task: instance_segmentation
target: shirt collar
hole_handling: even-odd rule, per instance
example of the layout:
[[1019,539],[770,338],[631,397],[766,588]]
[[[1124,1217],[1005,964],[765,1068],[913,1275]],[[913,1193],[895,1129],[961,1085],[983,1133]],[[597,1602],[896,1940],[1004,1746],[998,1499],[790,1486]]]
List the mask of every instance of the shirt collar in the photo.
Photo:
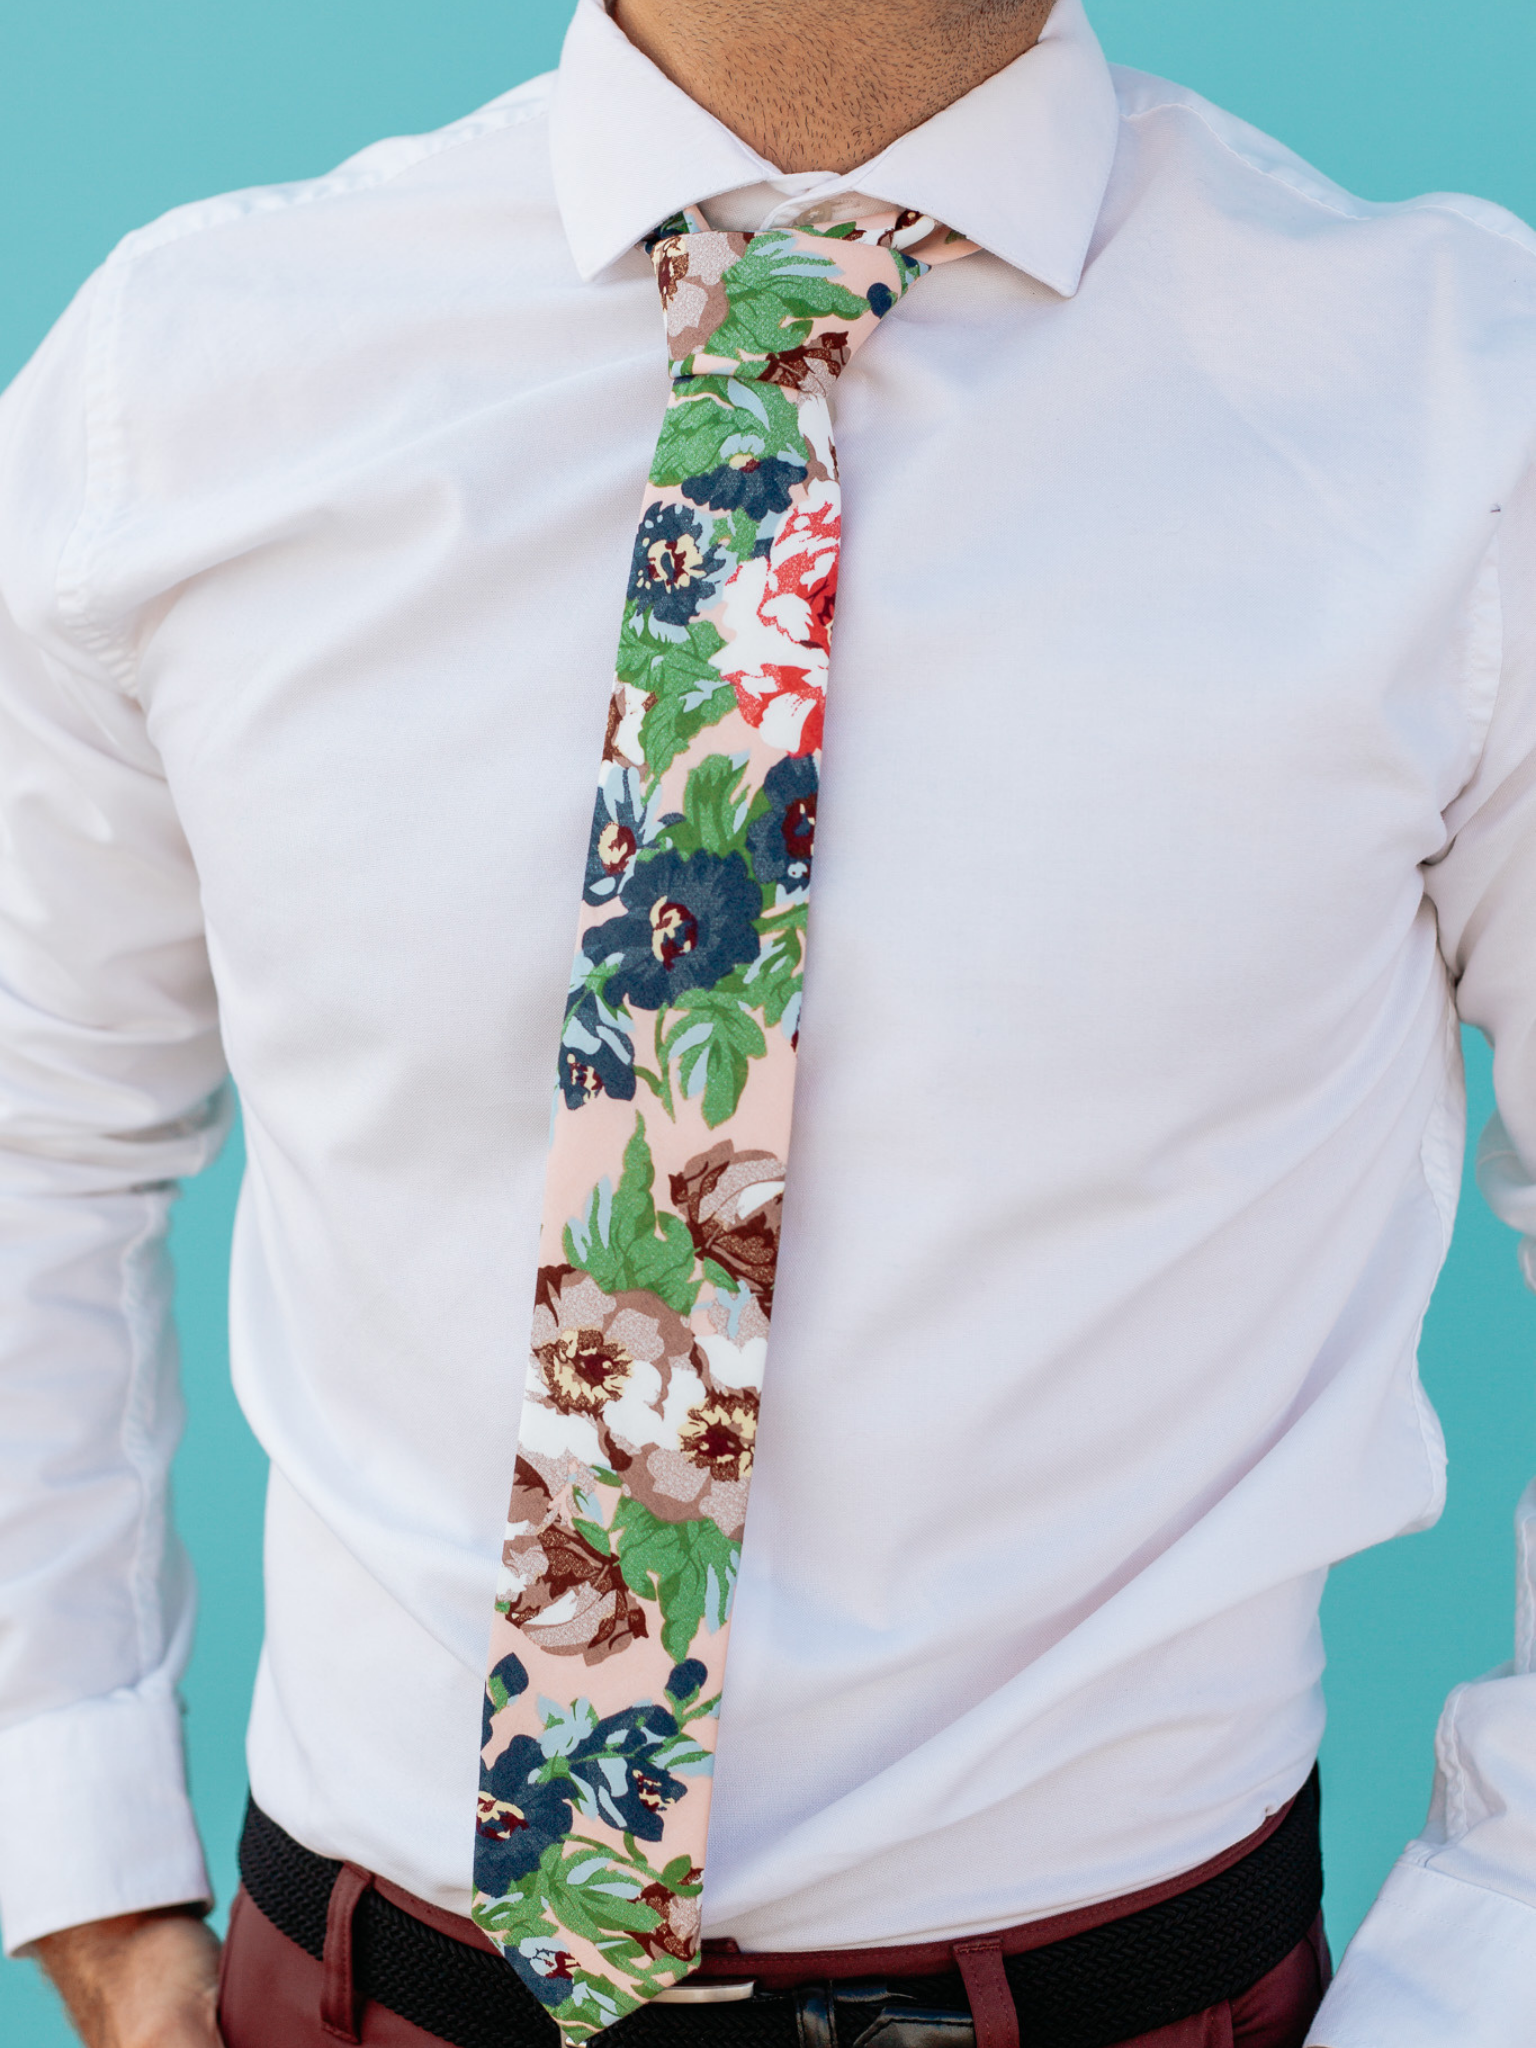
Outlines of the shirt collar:
[[557,200],[578,272],[590,281],[679,208],[748,186],[770,185],[787,198],[813,199],[848,190],[931,215],[1066,297],[1075,292],[1104,197],[1118,137],[1118,105],[1108,68],[1079,0],[1057,0],[1041,40],[1029,51],[853,172],[828,179],[786,178],[672,82],[622,34],[600,0],[579,0],[564,45],[551,108],[551,150]]

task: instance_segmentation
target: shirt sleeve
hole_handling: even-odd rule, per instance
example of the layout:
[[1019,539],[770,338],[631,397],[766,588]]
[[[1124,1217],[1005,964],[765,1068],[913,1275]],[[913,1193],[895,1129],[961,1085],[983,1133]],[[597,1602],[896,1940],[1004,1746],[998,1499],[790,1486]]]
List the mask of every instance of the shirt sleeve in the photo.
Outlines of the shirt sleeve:
[[176,1687],[189,1649],[194,1588],[168,1518],[168,1473],[181,1418],[164,1233],[175,1182],[214,1157],[228,1122],[224,1068],[193,866],[134,690],[132,639],[92,613],[92,577],[106,529],[93,498],[114,471],[110,366],[104,363],[116,286],[110,269],[86,289],[0,405],[0,1387],[0,1919],[9,1951],[68,1924],[208,1896],[208,1881],[186,1792]]
[[[1451,1694],[1438,1725],[1434,1792],[1426,1828],[1402,1855],[1351,1945],[1307,2040],[1335,2048],[1524,2048],[1536,2037],[1536,1489],[1533,1484],[1517,1508],[1517,1594],[1514,1660]],[[1497,1112],[1478,1149],[1479,1183],[1497,1213],[1521,1233],[1521,1260],[1527,1280],[1536,1287],[1536,482],[1528,478],[1504,508],[1496,549],[1497,691],[1476,771],[1447,814],[1448,849],[1424,870],[1461,1016],[1492,1041]]]

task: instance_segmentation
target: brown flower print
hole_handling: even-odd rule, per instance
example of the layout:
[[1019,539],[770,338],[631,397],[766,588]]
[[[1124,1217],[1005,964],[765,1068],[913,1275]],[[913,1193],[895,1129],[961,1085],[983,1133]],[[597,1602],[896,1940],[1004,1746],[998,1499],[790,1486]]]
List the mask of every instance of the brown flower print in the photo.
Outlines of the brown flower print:
[[751,237],[743,234],[723,234],[677,239],[659,245],[658,273],[665,310],[668,352],[674,363],[705,346],[729,315],[729,302],[723,280],[726,270],[744,254]]
[[625,1585],[616,1557],[604,1555],[564,1518],[544,1477],[525,1456],[517,1460],[510,1518],[512,1529],[503,1550],[503,1563],[514,1590],[501,1603],[503,1613],[539,1648],[556,1655],[581,1655],[590,1666],[620,1651],[649,1632],[643,1607]]
[[744,1529],[750,1480],[716,1476],[707,1462],[700,1462],[678,1447],[652,1446],[630,1456],[622,1455],[615,1446],[614,1462],[625,1491],[663,1521],[680,1522],[706,1518],[715,1522],[725,1536],[737,1540]]
[[562,1413],[597,1415],[610,1403],[621,1398],[637,1361],[657,1367],[663,1399],[674,1365],[691,1359],[694,1336],[680,1316],[654,1295],[639,1290],[607,1295],[587,1274],[562,1265],[539,1270],[531,1349],[548,1403]]
[[566,1328],[547,1344],[535,1348],[551,1403],[562,1413],[595,1414],[621,1394],[633,1368],[633,1357],[622,1345],[608,1341],[600,1328]]
[[757,1297],[753,1294],[744,1303],[734,1300],[727,1304],[717,1298],[709,1304],[706,1313],[715,1333],[739,1347],[757,1340],[766,1340],[769,1335],[769,1322]]
[[809,390],[828,396],[836,379],[851,358],[847,332],[828,331],[805,344],[770,353],[757,373],[759,380],[802,392]]
[[888,247],[892,245],[897,235],[916,225],[924,216],[916,210],[904,209],[897,213],[890,227],[884,230],[876,239],[880,246]]
[[760,1398],[753,1389],[726,1388],[710,1391],[699,1405],[690,1410],[678,1440],[682,1454],[717,1481],[745,1484],[750,1477]]
[[633,768],[642,767],[644,759],[640,733],[645,714],[658,702],[655,695],[620,682],[616,686],[610,701],[603,747],[603,761]]
[[771,1152],[738,1149],[728,1139],[687,1161],[681,1173],[670,1175],[671,1199],[686,1221],[699,1255],[713,1261],[735,1280],[747,1282],[766,1315],[771,1309],[782,1221],[782,1188],[787,1168]]
[[687,240],[680,235],[669,235],[657,241],[652,257],[663,306],[669,305],[680,282],[686,277],[688,270]]
[[[660,1915],[659,1926],[647,1932],[637,1932],[634,1938],[650,1955],[665,1954],[684,1961],[691,1961],[699,1949],[701,1933],[701,1906],[699,1898],[678,1897],[659,1882],[642,1888],[639,1899]],[[695,1866],[689,1870],[688,1882],[697,1883],[703,1872]]]

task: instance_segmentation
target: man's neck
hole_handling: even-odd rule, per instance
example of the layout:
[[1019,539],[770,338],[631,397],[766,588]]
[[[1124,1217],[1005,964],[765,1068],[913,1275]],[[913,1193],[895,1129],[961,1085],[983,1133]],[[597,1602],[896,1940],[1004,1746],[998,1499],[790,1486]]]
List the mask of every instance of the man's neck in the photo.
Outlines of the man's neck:
[[613,16],[625,33],[669,78],[781,171],[848,171],[868,161],[888,144],[959,98],[1037,42],[1053,0],[614,0]]

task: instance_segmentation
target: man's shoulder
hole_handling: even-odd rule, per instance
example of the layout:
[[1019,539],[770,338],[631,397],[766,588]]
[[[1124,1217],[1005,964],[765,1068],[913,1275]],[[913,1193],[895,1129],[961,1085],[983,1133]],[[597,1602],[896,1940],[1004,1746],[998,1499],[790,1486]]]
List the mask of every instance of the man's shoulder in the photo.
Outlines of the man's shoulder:
[[[539,77],[435,133],[382,140],[312,180],[240,190],[182,206],[129,235],[96,272],[0,405],[0,437],[69,496],[56,521],[60,533],[134,532],[147,560],[170,561],[183,580],[215,555],[254,544],[264,526],[301,513],[332,475],[495,400],[515,341],[532,350],[539,328],[528,306],[578,284],[553,194],[546,119],[551,81]],[[58,569],[51,555],[37,571],[51,585]]]
[[1435,191],[1386,202],[1365,199],[1345,188],[1276,138],[1185,87],[1144,72],[1117,66],[1112,68],[1122,119],[1130,127],[1177,132],[1185,148],[1199,155],[1242,190],[1245,207],[1267,191],[1277,224],[1311,213],[1321,222],[1357,225],[1364,235],[1391,233],[1394,227],[1415,221],[1442,224],[1452,243],[1464,243],[1469,256],[1517,257],[1520,270],[1536,285],[1536,231],[1511,211],[1494,202],[1464,193]]
[[127,235],[108,257],[104,272],[162,271],[182,279],[255,260],[265,266],[289,251],[302,263],[311,252],[363,252],[372,241],[417,239],[434,215],[467,209],[542,212],[553,209],[546,126],[553,75],[543,73],[436,131],[388,137],[371,144],[320,176],[226,192],[179,206]]

